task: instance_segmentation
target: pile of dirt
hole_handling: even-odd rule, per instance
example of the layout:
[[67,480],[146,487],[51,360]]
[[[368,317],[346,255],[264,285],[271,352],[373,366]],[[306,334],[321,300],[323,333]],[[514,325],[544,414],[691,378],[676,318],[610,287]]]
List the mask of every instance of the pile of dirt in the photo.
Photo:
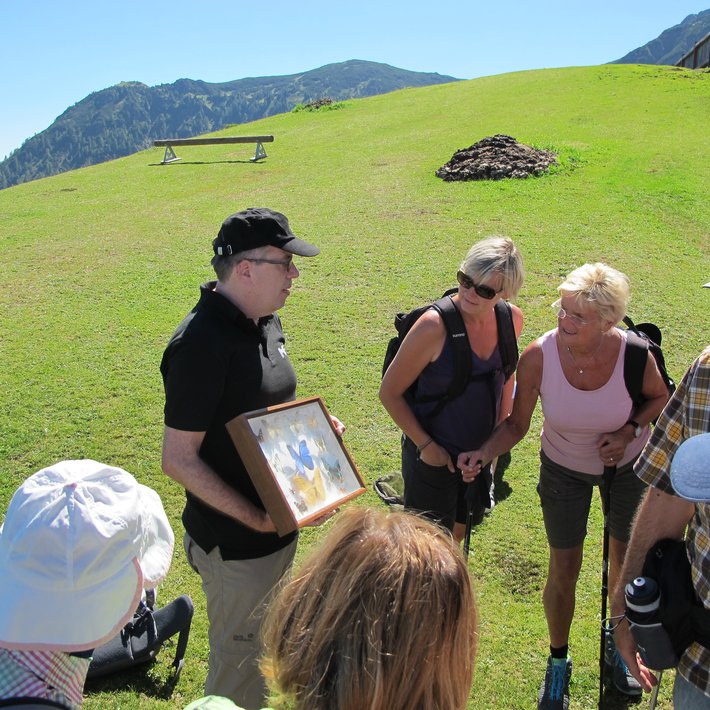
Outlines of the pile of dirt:
[[482,139],[468,148],[459,150],[454,154],[450,161],[436,171],[436,175],[446,181],[465,180],[497,180],[505,178],[526,178],[530,176],[538,176],[548,171],[550,165],[557,164],[556,155],[551,151],[539,150],[518,142],[512,136],[498,134]]
[[311,102],[304,105],[304,109],[316,110],[324,106],[327,106],[333,104],[333,99],[329,98],[322,98]]

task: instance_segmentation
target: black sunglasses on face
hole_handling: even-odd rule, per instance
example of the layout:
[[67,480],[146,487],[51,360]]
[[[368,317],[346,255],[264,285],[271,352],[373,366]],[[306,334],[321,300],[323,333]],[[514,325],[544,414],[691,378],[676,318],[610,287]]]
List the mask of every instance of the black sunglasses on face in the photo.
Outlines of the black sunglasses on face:
[[457,273],[457,281],[464,289],[474,289],[478,296],[486,300],[491,300],[503,290],[497,291],[489,286],[481,284],[475,284],[471,278],[463,272],[459,270]]

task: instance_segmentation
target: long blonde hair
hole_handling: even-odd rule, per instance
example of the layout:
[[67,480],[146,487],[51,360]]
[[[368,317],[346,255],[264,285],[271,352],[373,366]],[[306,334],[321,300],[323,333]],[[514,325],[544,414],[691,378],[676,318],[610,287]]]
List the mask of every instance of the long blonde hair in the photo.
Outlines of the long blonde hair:
[[476,610],[469,574],[460,551],[449,535],[428,521],[412,514],[354,507],[340,514],[332,531],[276,595],[263,624],[264,655],[261,666],[271,689],[274,707],[301,710],[458,710],[465,708],[472,681],[476,641]]

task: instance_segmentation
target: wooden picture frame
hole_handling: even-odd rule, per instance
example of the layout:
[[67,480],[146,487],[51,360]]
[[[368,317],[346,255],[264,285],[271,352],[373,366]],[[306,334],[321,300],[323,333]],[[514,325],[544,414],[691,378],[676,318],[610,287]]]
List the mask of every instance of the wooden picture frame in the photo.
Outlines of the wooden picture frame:
[[226,426],[258,493],[280,536],[284,535],[306,525],[366,491],[363,480],[331,421],[330,415],[320,397],[312,397],[241,414],[228,422]]

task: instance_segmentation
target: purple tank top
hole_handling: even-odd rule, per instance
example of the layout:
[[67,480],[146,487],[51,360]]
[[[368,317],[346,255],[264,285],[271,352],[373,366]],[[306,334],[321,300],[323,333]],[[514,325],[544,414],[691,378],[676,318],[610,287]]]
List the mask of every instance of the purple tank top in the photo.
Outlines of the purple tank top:
[[[437,401],[415,403],[413,409],[416,417],[426,431],[455,459],[460,452],[478,448],[488,437],[494,428],[499,412],[504,381],[502,369],[502,358],[497,345],[490,358],[484,361],[472,352],[472,379],[463,393],[442,407],[440,412],[432,418],[431,414],[437,407]],[[438,358],[424,369],[418,379],[416,398],[446,393],[453,377],[454,357],[448,337]]]

